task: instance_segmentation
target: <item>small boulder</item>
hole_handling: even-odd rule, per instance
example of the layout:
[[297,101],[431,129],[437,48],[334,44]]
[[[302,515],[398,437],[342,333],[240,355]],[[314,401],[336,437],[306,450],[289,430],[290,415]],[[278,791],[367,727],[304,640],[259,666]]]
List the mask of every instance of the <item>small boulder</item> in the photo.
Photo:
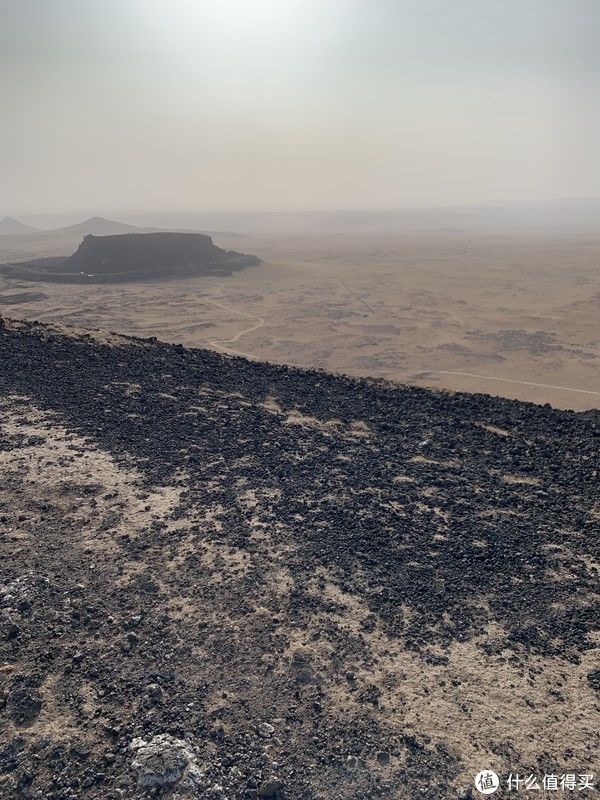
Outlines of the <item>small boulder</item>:
[[139,786],[147,788],[176,785],[190,770],[196,771],[195,754],[187,742],[167,734],[158,734],[148,741],[136,737],[129,747],[134,753],[134,757],[131,763],[132,768],[137,774]]
[[258,792],[260,798],[276,798],[283,786],[282,781],[276,778],[272,778],[265,781],[260,785]]
[[268,723],[264,722],[258,726],[258,733],[261,737],[265,738],[269,738],[274,734],[275,730],[274,726]]

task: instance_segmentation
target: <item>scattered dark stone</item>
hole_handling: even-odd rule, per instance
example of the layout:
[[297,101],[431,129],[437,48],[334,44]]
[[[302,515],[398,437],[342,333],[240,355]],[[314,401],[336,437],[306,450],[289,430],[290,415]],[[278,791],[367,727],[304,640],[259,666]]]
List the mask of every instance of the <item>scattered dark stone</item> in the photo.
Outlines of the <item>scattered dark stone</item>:
[[283,781],[273,778],[263,782],[259,787],[258,794],[260,798],[272,798],[276,797],[283,787]]
[[159,684],[149,684],[146,688],[146,693],[150,701],[154,703],[160,703],[163,698],[163,693],[162,689]]
[[9,717],[16,725],[23,726],[31,725],[37,718],[40,713],[42,706],[42,696],[36,689],[24,686],[20,686],[9,693],[7,703],[7,713]]
[[13,621],[11,621],[7,624],[6,631],[6,639],[11,640],[18,638],[21,632],[20,626]]
[[12,772],[17,768],[22,755],[25,750],[25,741],[22,737],[17,737],[0,746],[0,773],[4,774]]
[[600,692],[600,670],[590,672],[587,676],[587,680],[589,684],[592,688],[598,692]]
[[314,679],[314,677],[311,671],[307,669],[301,669],[296,672],[295,677],[296,682],[302,685],[306,685],[312,683]]
[[[376,798],[448,800],[465,765],[417,725],[407,733],[389,699],[403,696],[406,661],[380,681],[375,676],[396,650],[408,649],[417,667],[463,701],[467,717],[472,675],[449,674],[445,660],[455,644],[467,643],[517,681],[531,680],[531,703],[568,711],[571,671],[591,647],[598,614],[594,602],[598,523],[591,511],[598,503],[599,412],[577,414],[479,395],[452,395],[265,364],[131,338],[123,346],[58,334],[36,324],[20,323],[12,331],[0,330],[0,398],[25,397],[87,443],[60,452],[67,465],[94,448],[109,454],[118,469],[135,471],[137,513],[133,522],[123,493],[79,478],[39,497],[20,471],[0,470],[0,509],[7,557],[0,562],[0,691],[0,767],[12,782],[0,786],[12,798],[19,780],[35,777],[21,792],[35,800],[142,800],[146,797],[226,797],[256,800],[269,775],[279,775],[278,800],[372,800]],[[42,687],[47,707],[63,709],[70,730],[31,728],[18,747],[11,744],[15,691],[24,691],[35,717]],[[504,741],[481,744],[515,772],[525,772],[515,730]],[[532,695],[545,658],[566,674],[546,700]],[[595,741],[577,750],[569,725],[565,725],[564,759],[584,770]],[[20,464],[32,437],[1,434],[0,449]],[[177,506],[165,514],[154,492],[176,489]],[[19,513],[36,547],[10,536]],[[30,401],[9,402],[11,413],[24,414]],[[512,435],[499,436],[476,423],[507,429]],[[77,735],[87,749],[79,755],[70,748]],[[532,733],[544,759],[544,731]],[[389,642],[389,654],[372,647],[373,640]],[[257,729],[262,719],[273,723],[265,737]],[[597,690],[600,677],[592,670],[587,684]],[[20,629],[11,639],[9,619]]]

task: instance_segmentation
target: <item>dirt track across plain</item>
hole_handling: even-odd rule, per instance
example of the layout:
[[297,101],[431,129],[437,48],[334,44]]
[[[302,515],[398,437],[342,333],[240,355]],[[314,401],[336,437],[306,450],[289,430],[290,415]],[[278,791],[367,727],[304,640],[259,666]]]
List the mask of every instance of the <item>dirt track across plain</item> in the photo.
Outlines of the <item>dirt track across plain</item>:
[[[299,236],[248,236],[217,239],[219,245],[258,254],[263,263],[219,281],[205,278],[121,286],[79,287],[36,285],[35,290],[46,297],[26,296],[32,287],[14,282],[0,282],[0,297],[7,316],[54,321],[145,336],[272,361],[461,391],[483,392],[578,410],[597,407],[600,388],[600,343],[596,332],[600,308],[600,241],[591,235],[493,236],[433,232],[427,235]],[[15,294],[15,304],[6,301]]]

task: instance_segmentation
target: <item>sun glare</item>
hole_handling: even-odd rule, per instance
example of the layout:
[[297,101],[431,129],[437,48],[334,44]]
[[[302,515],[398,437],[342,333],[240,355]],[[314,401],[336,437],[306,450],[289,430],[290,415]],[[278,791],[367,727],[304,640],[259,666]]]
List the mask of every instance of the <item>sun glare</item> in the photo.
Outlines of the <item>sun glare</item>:
[[185,39],[199,37],[197,42],[208,42],[239,40],[251,37],[257,41],[278,34],[283,35],[292,31],[297,32],[310,18],[310,9],[314,7],[313,0],[255,0],[251,2],[244,0],[205,0],[201,2],[194,0],[152,0],[141,4],[144,17],[161,37],[172,36]]

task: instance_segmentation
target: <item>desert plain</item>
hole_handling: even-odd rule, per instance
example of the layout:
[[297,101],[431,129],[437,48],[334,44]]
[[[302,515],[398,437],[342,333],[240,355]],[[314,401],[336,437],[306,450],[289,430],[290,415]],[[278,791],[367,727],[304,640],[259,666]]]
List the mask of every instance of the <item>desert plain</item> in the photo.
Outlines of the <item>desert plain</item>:
[[[256,359],[450,390],[486,393],[574,410],[597,408],[600,401],[600,340],[597,323],[600,310],[600,244],[596,233],[581,231],[527,231],[492,233],[451,229],[413,232],[309,233],[217,233],[212,236],[218,246],[258,255],[263,263],[222,279],[203,277],[168,281],[94,286],[35,284],[0,278],[0,309],[9,317],[90,327],[213,349]],[[82,235],[49,233],[0,237],[0,262],[72,253],[78,246]]]

